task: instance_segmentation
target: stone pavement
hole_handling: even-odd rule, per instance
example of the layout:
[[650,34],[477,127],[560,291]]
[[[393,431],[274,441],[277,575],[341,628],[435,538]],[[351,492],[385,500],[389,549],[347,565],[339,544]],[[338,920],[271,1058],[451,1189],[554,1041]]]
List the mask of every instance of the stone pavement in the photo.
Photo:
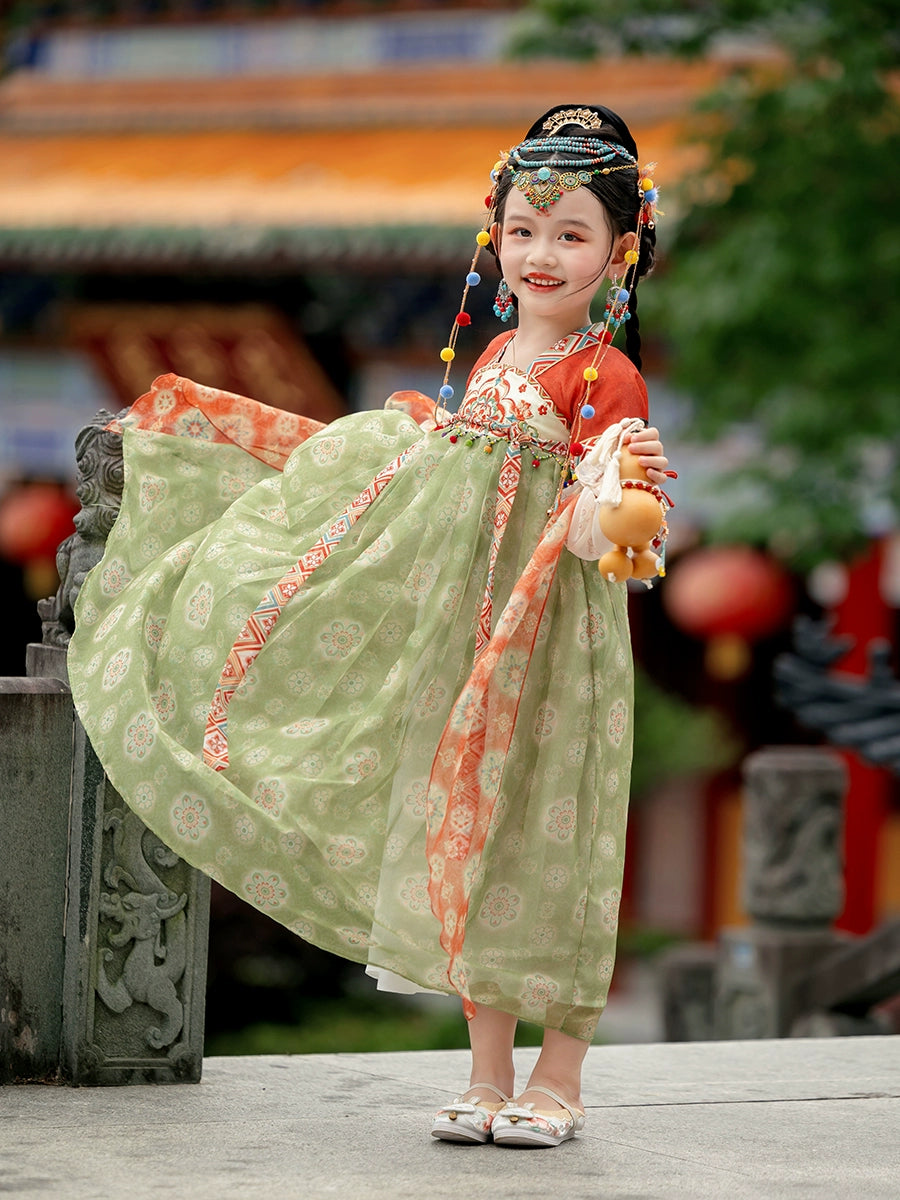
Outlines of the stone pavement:
[[[428,1137],[430,1112],[463,1085],[468,1055],[462,1051],[209,1058],[200,1084],[80,1089],[28,1084],[0,1088],[0,1194],[32,1200],[147,1200],[171,1197],[177,1200],[323,1200],[335,1196],[353,1200],[519,1200],[550,1196],[557,1200],[774,1200],[799,1197],[821,1200],[897,1200],[900,1195],[900,1036],[593,1046],[587,1057],[585,1097],[588,1117],[584,1134],[559,1148],[540,1151],[442,1144]],[[522,1080],[537,1050],[516,1051]]]

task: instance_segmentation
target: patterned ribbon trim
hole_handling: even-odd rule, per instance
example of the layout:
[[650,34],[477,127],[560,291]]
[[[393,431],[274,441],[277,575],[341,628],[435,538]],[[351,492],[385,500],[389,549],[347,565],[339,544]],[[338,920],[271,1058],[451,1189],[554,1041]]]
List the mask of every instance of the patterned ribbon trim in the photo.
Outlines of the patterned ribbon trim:
[[541,438],[525,422],[519,421],[502,422],[496,421],[482,421],[473,416],[469,416],[463,410],[446,425],[439,427],[442,435],[452,432],[460,436],[468,434],[507,441],[513,448],[532,447],[543,451],[562,466],[566,464],[568,452],[568,442],[556,442]]
[[441,926],[440,943],[449,956],[448,979],[461,997],[466,1018],[474,1016],[462,954],[470,894],[500,788],[533,647],[571,521],[573,506],[568,502],[552,516],[535,551],[519,579],[484,652],[480,655],[449,717],[433,761],[426,806],[426,849],[431,907]]
[[495,566],[517,490],[521,472],[521,453],[518,447],[510,443],[499,475],[497,497],[489,558],[488,572],[476,636],[475,653],[476,662],[489,643],[491,634]]
[[583,330],[571,332],[552,349],[533,360],[529,373],[532,377],[536,376],[565,358],[589,347],[596,347],[600,341],[603,330],[603,323],[596,323]]
[[227,709],[234,693],[262,648],[287,603],[340,543],[347,532],[389,483],[411,452],[411,446],[384,468],[335,520],[324,535],[297,561],[265,595],[250,615],[229,653],[219,679],[207,719],[203,747],[204,763],[216,770],[224,770],[228,765]]

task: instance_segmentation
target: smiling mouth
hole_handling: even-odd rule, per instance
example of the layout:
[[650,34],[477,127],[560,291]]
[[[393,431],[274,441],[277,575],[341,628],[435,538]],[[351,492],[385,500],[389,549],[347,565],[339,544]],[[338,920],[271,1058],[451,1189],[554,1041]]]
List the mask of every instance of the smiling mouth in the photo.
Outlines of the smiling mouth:
[[526,276],[523,281],[530,286],[538,289],[549,290],[563,286],[563,281],[555,278],[542,276]]

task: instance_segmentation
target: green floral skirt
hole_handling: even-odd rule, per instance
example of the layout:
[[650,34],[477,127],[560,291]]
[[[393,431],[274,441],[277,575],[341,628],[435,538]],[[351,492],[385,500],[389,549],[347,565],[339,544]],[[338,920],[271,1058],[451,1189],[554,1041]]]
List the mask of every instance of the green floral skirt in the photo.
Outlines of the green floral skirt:
[[[79,598],[68,667],[77,709],[101,761],[124,800],[179,855],[303,938],[339,955],[395,973],[419,987],[452,993],[428,856],[429,786],[441,738],[473,669],[476,630],[490,587],[496,623],[543,534],[560,473],[551,456],[526,462],[497,548],[497,505],[506,453],[427,432],[399,410],[348,415],[301,443],[278,471],[234,444],[125,427],[126,484],[122,507],[102,562],[90,573]],[[497,670],[519,674],[507,755],[490,766],[493,803],[482,846],[466,865],[467,908],[461,961],[471,999],[584,1039],[591,1039],[612,978],[623,863],[631,749],[632,670],[624,586],[605,583],[594,567],[562,549],[525,661],[499,660]],[[256,653],[245,658],[227,704],[227,766],[204,756],[212,699],[255,611],[304,554],[313,567],[259,634]],[[386,483],[332,545],[336,514],[349,510],[387,465],[398,462]]]

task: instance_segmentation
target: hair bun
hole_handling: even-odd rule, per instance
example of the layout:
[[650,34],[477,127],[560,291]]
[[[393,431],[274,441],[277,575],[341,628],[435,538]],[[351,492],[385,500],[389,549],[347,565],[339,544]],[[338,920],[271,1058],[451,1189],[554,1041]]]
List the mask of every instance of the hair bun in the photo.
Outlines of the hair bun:
[[556,131],[568,126],[579,126],[588,134],[603,134],[604,126],[615,130],[617,139],[629,154],[636,159],[639,157],[635,141],[623,119],[611,109],[601,105],[573,104],[559,104],[548,110],[529,129],[524,140],[529,140],[540,137],[552,136]]

